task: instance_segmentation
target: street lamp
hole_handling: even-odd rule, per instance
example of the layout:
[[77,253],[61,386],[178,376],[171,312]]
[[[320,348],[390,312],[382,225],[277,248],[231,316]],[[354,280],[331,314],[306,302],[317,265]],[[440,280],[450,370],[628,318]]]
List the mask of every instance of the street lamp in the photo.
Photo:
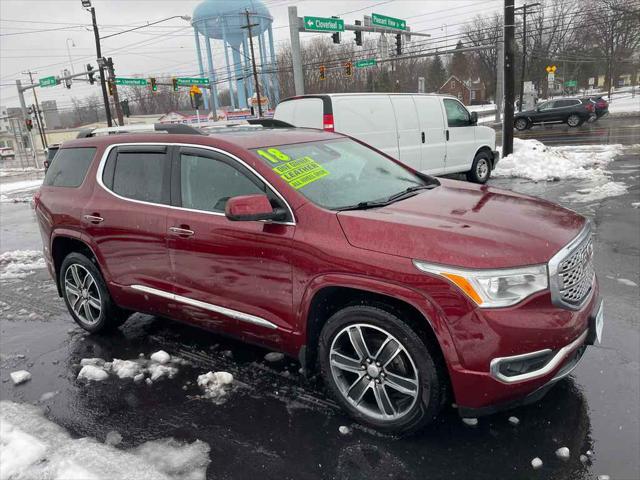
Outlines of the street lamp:
[[82,7],[87,8],[91,8],[91,1],[89,0],[81,0]]
[[73,64],[69,45],[69,41],[71,41],[71,46],[74,47],[76,46],[74,40],[71,38],[67,38],[65,44],[66,42],[66,45],[68,56],[69,61],[72,73],[75,74],[75,72]]

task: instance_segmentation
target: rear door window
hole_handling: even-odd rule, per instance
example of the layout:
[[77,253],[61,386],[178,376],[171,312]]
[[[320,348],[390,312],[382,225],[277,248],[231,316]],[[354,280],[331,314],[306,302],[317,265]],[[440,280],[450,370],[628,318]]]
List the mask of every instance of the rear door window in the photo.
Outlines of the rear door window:
[[470,115],[466,108],[459,102],[455,100],[449,99],[444,99],[444,104],[446,112],[449,127],[457,127],[470,126]]
[[83,182],[96,152],[96,148],[90,147],[88,148],[70,148],[60,149],[56,156],[56,160],[47,171],[43,184],[47,186],[66,187],[79,187]]
[[105,174],[113,172],[112,179],[103,177],[106,186],[119,195],[129,199],[158,204],[170,204],[170,163],[166,151],[166,147],[141,147],[137,149],[133,147],[125,147],[119,148],[115,157],[111,156],[105,167]]

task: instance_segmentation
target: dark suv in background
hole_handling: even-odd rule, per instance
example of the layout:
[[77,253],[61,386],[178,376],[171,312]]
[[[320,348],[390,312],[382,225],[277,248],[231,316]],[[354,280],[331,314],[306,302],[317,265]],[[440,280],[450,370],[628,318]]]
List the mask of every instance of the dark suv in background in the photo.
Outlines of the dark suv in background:
[[550,123],[565,123],[572,127],[578,127],[591,118],[596,116],[596,104],[587,98],[582,99],[576,98],[561,98],[544,102],[537,105],[535,109],[519,112],[514,115],[514,125],[516,129],[521,131],[530,128],[535,124]]

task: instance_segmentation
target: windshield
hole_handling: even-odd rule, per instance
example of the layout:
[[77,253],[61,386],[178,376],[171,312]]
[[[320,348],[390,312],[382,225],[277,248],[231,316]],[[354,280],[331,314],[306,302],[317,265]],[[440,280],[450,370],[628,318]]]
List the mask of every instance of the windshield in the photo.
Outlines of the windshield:
[[330,140],[268,147],[252,150],[289,185],[315,204],[328,209],[337,210],[375,202],[389,202],[391,197],[413,187],[433,185],[435,180],[421,177],[373,150],[350,139]]

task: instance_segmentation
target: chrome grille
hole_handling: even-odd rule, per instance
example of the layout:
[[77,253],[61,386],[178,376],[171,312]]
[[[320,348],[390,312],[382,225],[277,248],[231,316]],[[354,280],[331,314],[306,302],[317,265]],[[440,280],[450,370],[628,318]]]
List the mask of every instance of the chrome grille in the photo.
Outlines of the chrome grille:
[[593,256],[593,245],[590,235],[583,242],[564,259],[560,261],[557,271],[559,293],[562,301],[570,305],[580,305],[590,292],[592,287],[594,275]]

